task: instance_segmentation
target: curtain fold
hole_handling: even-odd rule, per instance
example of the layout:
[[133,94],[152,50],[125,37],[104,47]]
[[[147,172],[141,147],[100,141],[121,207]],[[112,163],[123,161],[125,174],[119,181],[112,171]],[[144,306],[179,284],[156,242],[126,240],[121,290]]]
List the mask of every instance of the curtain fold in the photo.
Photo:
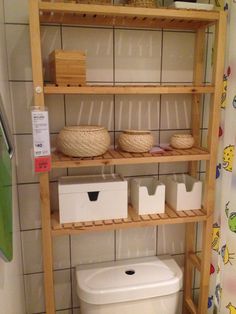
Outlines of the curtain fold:
[[216,196],[212,243],[212,263],[210,269],[211,276],[210,289],[208,301],[208,313],[219,314],[236,314],[236,160],[235,156],[236,134],[236,36],[236,0],[224,4],[228,9],[228,23],[226,61],[226,68],[224,78],[224,86],[221,103],[221,123],[219,133],[219,139],[218,162],[216,172]]

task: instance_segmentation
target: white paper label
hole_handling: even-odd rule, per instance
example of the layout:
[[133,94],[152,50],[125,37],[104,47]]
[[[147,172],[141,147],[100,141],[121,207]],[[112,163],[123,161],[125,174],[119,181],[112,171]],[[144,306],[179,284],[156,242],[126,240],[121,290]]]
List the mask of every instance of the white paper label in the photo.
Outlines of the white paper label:
[[34,157],[49,156],[50,154],[50,146],[49,133],[48,112],[46,111],[32,111],[32,117],[33,137],[34,153]]

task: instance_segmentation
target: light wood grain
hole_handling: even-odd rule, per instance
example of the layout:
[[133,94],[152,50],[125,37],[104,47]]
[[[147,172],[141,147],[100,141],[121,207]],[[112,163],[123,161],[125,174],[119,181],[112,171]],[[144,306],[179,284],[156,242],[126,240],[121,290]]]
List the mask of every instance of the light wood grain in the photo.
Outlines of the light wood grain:
[[93,86],[56,86],[51,84],[44,87],[44,93],[47,94],[197,94],[214,93],[214,86],[210,85],[182,86],[158,86],[160,85],[152,86]]

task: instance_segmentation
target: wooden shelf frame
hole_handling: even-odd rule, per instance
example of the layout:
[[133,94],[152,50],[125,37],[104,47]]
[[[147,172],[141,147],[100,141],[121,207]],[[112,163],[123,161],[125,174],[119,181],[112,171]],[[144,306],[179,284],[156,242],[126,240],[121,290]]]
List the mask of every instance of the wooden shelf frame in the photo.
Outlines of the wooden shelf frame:
[[137,95],[138,94],[182,94],[210,94],[214,93],[214,85],[202,85],[196,86],[192,85],[188,86],[180,85],[166,85],[162,86],[158,85],[136,86],[92,86],[86,85],[88,86],[58,86],[51,84],[44,86],[44,94],[86,94],[84,95],[93,94],[114,95],[124,94],[122,95],[129,94],[129,95],[133,94]]
[[196,222],[205,221],[207,218],[206,214],[203,209],[190,210],[182,211],[175,211],[171,209],[167,204],[164,212],[166,213],[160,214],[138,215],[133,208],[129,205],[129,211],[128,218],[120,219],[114,219],[95,221],[61,224],[59,222],[59,213],[55,211],[52,215],[52,236],[72,235],[90,232],[121,229],[142,227],[162,225],[169,224],[178,224]]
[[182,10],[161,8],[145,8],[109,5],[95,5],[87,4],[67,3],[39,1],[40,19],[42,23],[90,25],[125,27],[157,28],[176,29],[190,29],[194,30],[210,26],[218,21],[220,17],[219,12],[215,11]]
[[[183,217],[178,217],[181,213],[177,214],[167,207],[165,217],[148,215],[140,216],[134,215],[134,211],[130,210],[130,215],[127,220],[117,221],[92,222],[82,225],[76,224],[70,226],[66,225],[61,226],[55,216],[51,217],[49,181],[49,173],[40,174],[40,188],[42,227],[42,239],[46,314],[55,314],[55,306],[53,272],[53,258],[52,237],[64,234],[78,234],[83,232],[105,230],[104,228],[117,229],[150,225],[186,223],[185,268],[184,294],[183,301],[183,313],[205,314],[207,310],[211,253],[211,235],[213,218],[214,202],[215,173],[217,158],[218,130],[219,126],[221,94],[223,86],[224,54],[226,27],[226,12],[167,9],[161,8],[154,9],[117,6],[86,5],[71,3],[30,0],[30,30],[34,94],[34,104],[43,110],[45,106],[45,94],[172,94],[192,94],[192,133],[194,137],[196,146],[200,147],[200,108],[203,94],[211,93],[211,102],[209,118],[208,143],[208,151],[203,154],[177,154],[173,156],[133,156],[129,158],[114,156],[107,158],[110,164],[125,164],[182,161],[189,161],[189,173],[193,176],[197,175],[197,165],[199,160],[206,160],[205,198],[203,206],[204,210],[200,209],[191,216],[191,211]],[[43,70],[40,35],[40,23],[91,25],[96,25],[108,27],[160,28],[173,29],[194,30],[196,35],[195,46],[194,76],[193,85],[189,86],[124,86],[100,87],[89,86],[81,87],[67,86],[63,87],[51,86],[44,86],[43,77]],[[212,24],[215,28],[215,39],[212,84],[203,86],[204,60],[204,48],[206,29]],[[54,168],[104,165],[104,157],[90,160],[68,160],[57,154],[53,154],[52,164]],[[194,304],[192,297],[192,281],[194,269],[200,271],[200,288],[198,305]],[[202,246],[201,260],[195,254],[196,223],[201,221],[203,225]]]
[[206,149],[197,147],[189,149],[185,150],[174,149],[170,151],[165,151],[162,153],[129,153],[121,151],[113,150],[107,151],[104,155],[96,157],[86,158],[82,158],[70,157],[58,152],[54,152],[52,155],[52,168],[71,168],[101,166],[119,165],[138,164],[163,163],[191,161],[210,160],[210,153]]

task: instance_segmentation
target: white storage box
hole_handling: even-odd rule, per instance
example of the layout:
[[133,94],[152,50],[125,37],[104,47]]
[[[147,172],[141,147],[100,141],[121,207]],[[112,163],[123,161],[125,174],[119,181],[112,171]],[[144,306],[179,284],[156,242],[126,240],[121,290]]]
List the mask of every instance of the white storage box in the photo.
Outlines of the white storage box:
[[112,219],[127,218],[128,205],[127,194],[127,181],[126,181],[118,175],[113,174],[111,175],[107,175],[101,176],[97,175],[89,176],[84,176],[62,177],[59,181],[59,205],[60,223],[78,222],[100,220]]
[[161,258],[155,257],[144,258],[133,260],[118,261],[85,266],[80,266],[76,268],[77,291],[80,301],[81,314],[119,314],[123,313],[128,314],[178,314],[182,313],[179,306],[180,296],[178,292],[182,287],[182,272],[180,268],[172,258],[166,256]]
[[201,208],[202,192],[202,182],[188,175],[178,175],[168,176],[165,181],[166,187],[166,203],[172,208],[178,211],[184,210],[199,209]]
[[160,182],[157,177],[147,177],[145,178],[136,178],[131,180],[131,190],[130,188],[131,203],[136,211],[140,215],[160,213],[164,213],[165,209],[165,185]]

